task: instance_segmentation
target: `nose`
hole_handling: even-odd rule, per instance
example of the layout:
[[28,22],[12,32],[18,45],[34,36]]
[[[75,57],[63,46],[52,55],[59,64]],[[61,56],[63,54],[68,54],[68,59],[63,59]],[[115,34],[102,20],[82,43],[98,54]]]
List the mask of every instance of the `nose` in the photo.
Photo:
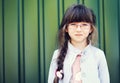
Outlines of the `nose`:
[[81,31],[81,26],[79,24],[77,27],[77,31]]

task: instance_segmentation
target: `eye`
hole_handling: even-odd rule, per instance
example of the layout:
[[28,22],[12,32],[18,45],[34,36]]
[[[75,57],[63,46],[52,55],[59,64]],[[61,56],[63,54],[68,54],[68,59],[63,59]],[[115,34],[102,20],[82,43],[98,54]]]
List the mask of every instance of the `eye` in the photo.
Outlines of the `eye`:
[[72,27],[76,27],[78,26],[74,23],[68,24]]
[[77,25],[73,23],[69,25],[71,25],[73,26]]
[[86,24],[81,24],[81,26],[89,26],[89,24],[88,24],[84,23]]

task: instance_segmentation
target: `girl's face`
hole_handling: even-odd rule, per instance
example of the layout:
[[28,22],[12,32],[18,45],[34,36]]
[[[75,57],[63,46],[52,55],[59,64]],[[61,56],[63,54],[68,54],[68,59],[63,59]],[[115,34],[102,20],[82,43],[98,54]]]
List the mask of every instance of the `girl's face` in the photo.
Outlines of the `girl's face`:
[[90,23],[84,22],[72,22],[74,23],[70,23],[67,28],[66,31],[66,33],[67,31],[71,39],[71,42],[78,43],[87,43],[87,38],[90,32],[91,34],[92,31]]

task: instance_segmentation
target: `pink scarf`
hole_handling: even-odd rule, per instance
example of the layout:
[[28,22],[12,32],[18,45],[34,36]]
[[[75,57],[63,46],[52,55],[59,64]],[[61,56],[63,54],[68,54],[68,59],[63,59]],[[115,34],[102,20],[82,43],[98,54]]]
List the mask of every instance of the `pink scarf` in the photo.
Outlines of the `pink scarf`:
[[81,55],[77,55],[77,56],[72,66],[72,78],[71,83],[82,83],[81,76],[80,72],[81,73],[80,65],[80,61]]

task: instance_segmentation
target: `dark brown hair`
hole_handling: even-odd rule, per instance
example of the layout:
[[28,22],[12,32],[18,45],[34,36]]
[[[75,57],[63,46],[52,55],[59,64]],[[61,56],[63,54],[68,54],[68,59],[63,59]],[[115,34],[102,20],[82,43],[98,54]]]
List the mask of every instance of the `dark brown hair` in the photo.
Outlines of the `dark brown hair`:
[[[76,22],[87,22],[91,24],[92,32],[93,33],[89,34],[88,39],[89,42],[90,40],[93,45],[95,42],[96,37],[95,37],[97,33],[95,26],[96,22],[96,18],[92,10],[83,5],[79,4],[75,4],[75,5],[70,6],[66,11],[62,19],[62,21],[59,28],[58,40],[59,44],[59,48],[60,52],[58,57],[57,60],[57,64],[58,68],[57,66],[57,71],[63,70],[65,56],[66,56],[68,48],[68,42],[70,39],[70,37],[66,31],[65,31],[68,26],[69,23]],[[54,80],[54,83],[58,83],[59,82],[59,78],[56,76]]]

